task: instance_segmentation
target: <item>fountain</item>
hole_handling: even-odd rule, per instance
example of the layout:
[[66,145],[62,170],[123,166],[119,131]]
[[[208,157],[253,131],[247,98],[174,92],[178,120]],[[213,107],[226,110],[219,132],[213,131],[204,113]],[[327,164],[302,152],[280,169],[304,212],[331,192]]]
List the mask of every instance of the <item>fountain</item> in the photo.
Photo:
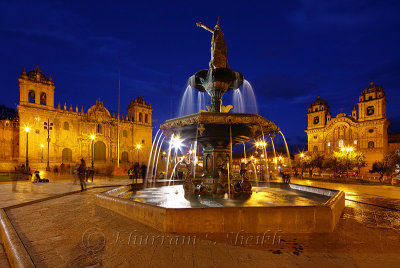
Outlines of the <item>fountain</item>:
[[[226,45],[223,38],[223,34],[218,24],[212,29],[199,22],[197,25],[213,33],[211,49],[212,54],[208,69],[201,70],[194,74],[189,80],[189,85],[200,92],[206,92],[211,98],[210,104],[207,111],[205,111],[168,120],[160,127],[168,139],[179,136],[187,142],[192,143],[196,140],[199,145],[203,148],[203,179],[200,186],[200,194],[222,196],[230,191],[233,186],[225,183],[225,175],[221,175],[219,171],[228,157],[229,161],[226,163],[230,168],[232,155],[231,148],[232,146],[262,137],[263,133],[269,134],[281,131],[273,122],[257,114],[245,113],[229,113],[231,106],[225,107],[223,104],[223,95],[228,91],[238,89],[243,83],[244,79],[243,74],[230,69],[226,55]],[[186,191],[185,194],[197,194],[198,191],[190,192]]]
[[[199,92],[206,92],[211,98],[208,110],[167,120],[160,128],[165,138],[158,132],[152,148],[152,166],[148,173],[153,177],[153,167],[159,155],[164,138],[169,142],[165,178],[169,178],[167,186],[161,182],[153,183],[151,188],[145,188],[146,183],[126,186],[107,191],[96,195],[99,205],[113,210],[125,216],[162,231],[184,233],[231,232],[265,232],[269,230],[291,232],[332,232],[344,208],[345,199],[344,192],[293,184],[272,183],[253,185],[246,174],[248,165],[254,162],[240,164],[240,181],[232,181],[232,146],[256,139],[265,143],[266,136],[275,137],[275,133],[280,133],[286,142],[280,128],[271,121],[255,113],[231,113],[231,105],[223,106],[223,95],[228,91],[237,89],[243,84],[244,78],[242,74],[230,69],[226,55],[226,46],[219,23],[212,29],[201,23],[196,24],[212,33],[210,69],[197,71],[189,80],[189,85]],[[192,144],[196,157],[198,144],[203,148],[203,174],[196,174],[196,168],[190,166],[197,161],[187,162],[182,157],[178,162],[176,150],[183,141]],[[178,165],[185,165],[187,171],[182,185],[171,180]],[[168,169],[171,157],[175,158],[172,164],[169,176]]]

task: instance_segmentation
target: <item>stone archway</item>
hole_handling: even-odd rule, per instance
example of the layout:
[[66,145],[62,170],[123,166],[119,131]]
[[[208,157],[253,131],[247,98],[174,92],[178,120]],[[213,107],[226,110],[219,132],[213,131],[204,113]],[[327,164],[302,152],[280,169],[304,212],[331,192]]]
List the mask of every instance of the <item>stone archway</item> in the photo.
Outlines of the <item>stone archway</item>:
[[121,162],[127,163],[128,161],[129,163],[128,154],[127,152],[126,152],[122,152],[121,158]]
[[69,148],[64,148],[62,151],[62,162],[65,163],[71,163],[72,161],[72,150]]
[[97,161],[106,161],[106,147],[105,143],[101,141],[97,141],[94,145],[94,160]]

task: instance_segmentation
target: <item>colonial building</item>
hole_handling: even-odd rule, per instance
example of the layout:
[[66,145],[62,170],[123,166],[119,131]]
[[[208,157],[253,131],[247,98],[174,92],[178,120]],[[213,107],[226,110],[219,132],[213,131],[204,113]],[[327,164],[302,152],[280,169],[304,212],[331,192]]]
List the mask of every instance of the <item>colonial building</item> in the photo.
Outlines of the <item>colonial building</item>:
[[388,129],[390,122],[387,118],[386,109],[387,100],[382,86],[378,86],[371,82],[369,86],[364,90],[360,94],[357,105],[352,111],[351,116],[341,112],[333,119],[327,102],[319,97],[308,107],[308,126],[306,132],[308,136],[308,150],[314,152],[318,152],[326,155],[339,150],[344,146],[351,146],[356,150],[362,152],[366,158],[367,166],[369,169],[374,161],[382,160],[383,156],[391,150],[397,148],[399,144],[388,144],[394,139],[389,139]]
[[51,76],[46,77],[38,67],[29,72],[22,71],[19,78],[20,103],[17,107],[20,122],[2,121],[1,136],[7,136],[4,140],[19,139],[17,144],[15,141],[12,145],[13,149],[7,149],[3,158],[17,160],[21,163],[26,162],[26,152],[28,152],[29,165],[45,165],[48,158],[51,166],[66,163],[73,163],[82,158],[86,159],[89,166],[93,156],[95,165],[116,164],[118,147],[117,133],[119,128],[119,155],[121,163],[136,162],[146,163],[152,143],[152,126],[151,122],[152,110],[151,104],[146,102],[140,96],[129,103],[128,115],[119,120],[107,110],[100,99],[85,112],[83,107],[79,110],[77,106],[68,105],[65,103],[62,107],[54,105],[55,86]]

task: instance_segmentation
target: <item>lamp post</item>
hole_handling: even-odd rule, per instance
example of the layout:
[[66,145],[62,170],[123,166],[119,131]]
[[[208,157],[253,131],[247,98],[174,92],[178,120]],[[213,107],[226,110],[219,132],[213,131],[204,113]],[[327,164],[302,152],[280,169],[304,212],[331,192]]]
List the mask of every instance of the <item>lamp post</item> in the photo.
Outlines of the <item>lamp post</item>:
[[141,144],[137,144],[136,147],[138,154],[138,163],[140,166],[139,156],[139,152],[142,146]]
[[28,170],[29,163],[28,156],[28,137],[30,129],[27,125],[25,128],[26,136],[26,169]]
[[43,163],[43,150],[44,146],[45,145],[41,144],[41,163]]
[[304,157],[304,153],[302,153],[300,154],[301,160],[301,167],[302,169],[301,174],[301,178],[303,178],[304,166],[304,160],[303,162]]
[[347,178],[349,178],[348,169],[349,165],[348,161],[349,162],[348,160],[350,152],[351,152],[355,149],[354,148],[350,146],[351,147],[342,147],[341,151],[344,152],[346,152],[346,172]]
[[93,135],[90,136],[91,142],[91,148],[92,160],[91,165],[92,167],[92,171],[94,168],[94,142],[95,136]]
[[[263,167],[262,161],[264,156],[264,150],[266,149],[267,143],[264,141],[257,141],[255,144],[257,150],[260,149],[261,149],[260,159],[260,174],[261,180],[264,180]],[[269,177],[268,164],[267,165],[267,178]],[[267,161],[266,159],[265,161]]]
[[49,118],[46,123],[45,121],[44,124],[44,129],[47,130],[47,143],[48,147],[47,156],[47,165],[46,170],[49,171],[50,171],[49,160],[49,149],[50,137],[49,133],[50,135],[50,130],[52,130],[53,124],[53,123],[49,121]]

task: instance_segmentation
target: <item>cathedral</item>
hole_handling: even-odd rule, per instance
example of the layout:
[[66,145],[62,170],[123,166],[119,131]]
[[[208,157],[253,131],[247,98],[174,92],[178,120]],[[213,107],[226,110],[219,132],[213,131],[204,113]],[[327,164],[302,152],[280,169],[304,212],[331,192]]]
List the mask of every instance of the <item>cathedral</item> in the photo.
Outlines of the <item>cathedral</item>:
[[382,160],[383,156],[387,153],[400,147],[398,142],[394,142],[388,130],[390,122],[387,118],[386,109],[386,105],[387,101],[383,87],[376,85],[372,81],[369,86],[364,90],[360,94],[357,105],[352,111],[351,116],[342,112],[337,115],[336,118],[332,118],[328,102],[319,97],[309,106],[307,115],[308,119],[308,126],[306,131],[308,138],[308,151],[321,153],[327,155],[334,151],[338,151],[343,147],[352,146],[354,150],[362,152],[366,159],[367,165],[366,169],[371,169],[373,162]]
[[[79,159],[84,158],[89,166],[93,158],[95,166],[103,166],[117,163],[117,152],[119,151],[119,157],[121,163],[132,163],[136,162],[145,163],[148,157],[152,143],[152,106],[140,96],[130,102],[128,108],[128,116],[117,118],[109,112],[100,99],[85,112],[83,108],[74,107],[65,103],[62,107],[54,105],[55,85],[50,75],[48,78],[37,66],[31,72],[22,71],[18,80],[20,96],[20,100],[17,106],[18,118],[13,120],[6,119],[1,121],[1,146],[3,151],[0,155],[0,159],[11,164],[22,163],[29,161],[29,165],[35,167],[45,167],[48,161],[51,167],[56,165],[76,163]],[[119,149],[118,151],[118,135],[119,133]]]

